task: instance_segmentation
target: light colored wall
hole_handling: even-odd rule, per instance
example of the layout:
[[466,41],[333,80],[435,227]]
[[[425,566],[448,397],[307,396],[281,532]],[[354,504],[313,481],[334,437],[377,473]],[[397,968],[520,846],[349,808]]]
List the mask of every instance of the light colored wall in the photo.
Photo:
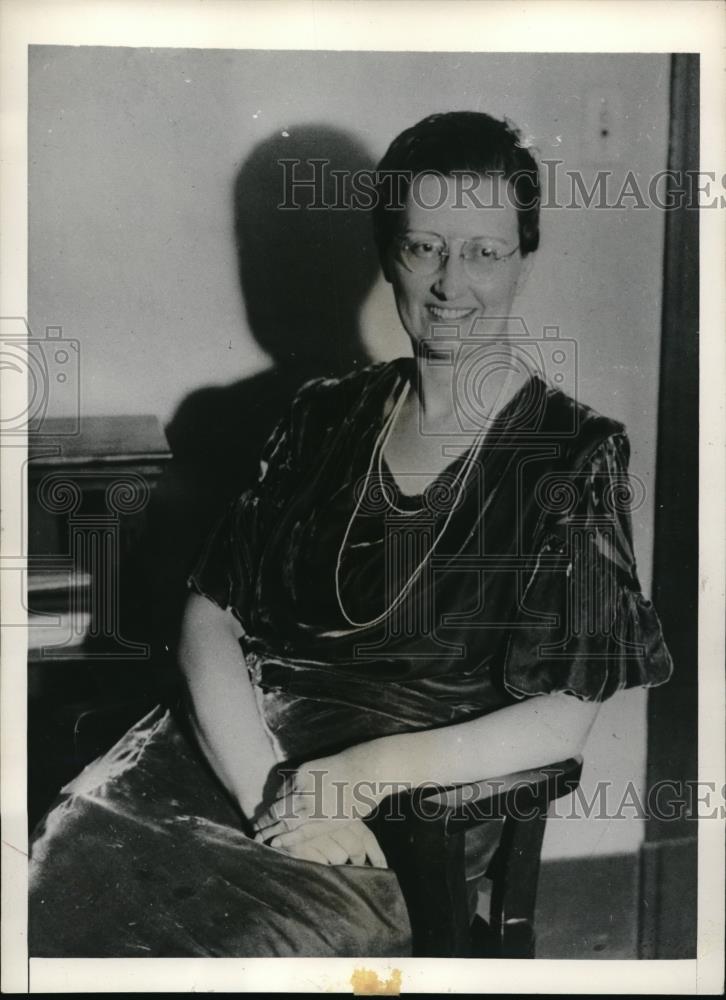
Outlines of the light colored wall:
[[[562,158],[566,170],[613,167],[615,183],[630,168],[642,182],[667,164],[668,56],[245,52],[241,51],[34,47],[30,51],[30,216],[29,321],[36,336],[49,324],[80,340],[82,408],[85,413],[156,413],[165,422],[188,392],[201,386],[231,382],[267,366],[267,357],[252,340],[239,288],[233,238],[232,187],[237,170],[258,144],[285,131],[293,144],[299,128],[314,122],[352,134],[377,160],[395,133],[432,111],[466,108],[508,116],[530,136],[544,158]],[[553,324],[579,345],[578,393],[584,401],[627,423],[633,447],[632,470],[646,482],[647,501],[635,516],[636,546],[644,589],[650,586],[663,217],[657,210],[544,211],[542,248],[519,307],[532,332]],[[645,693],[618,694],[603,707],[587,748],[586,792],[597,778],[608,778],[620,789],[631,779],[644,786],[646,737]],[[580,820],[549,823],[545,856],[632,850],[642,838],[642,824],[634,820],[603,822]],[[363,310],[363,335],[373,355],[386,358],[407,350],[384,281],[377,281]],[[592,98],[603,94],[608,98],[616,160],[607,163],[593,134]]]

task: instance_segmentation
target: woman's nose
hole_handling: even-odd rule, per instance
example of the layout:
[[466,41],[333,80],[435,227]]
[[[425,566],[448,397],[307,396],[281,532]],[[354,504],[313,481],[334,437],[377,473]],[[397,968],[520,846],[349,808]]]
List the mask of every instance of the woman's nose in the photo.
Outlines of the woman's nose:
[[443,257],[433,285],[432,290],[438,297],[446,299],[455,299],[465,287],[467,279],[464,267],[464,261],[459,253],[452,252]]

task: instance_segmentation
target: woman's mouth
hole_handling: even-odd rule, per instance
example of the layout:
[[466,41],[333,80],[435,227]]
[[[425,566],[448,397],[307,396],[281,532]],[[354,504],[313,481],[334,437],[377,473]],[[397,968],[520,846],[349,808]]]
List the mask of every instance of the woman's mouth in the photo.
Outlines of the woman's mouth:
[[475,308],[456,308],[446,307],[430,304],[426,307],[430,313],[435,319],[449,322],[463,319],[469,317],[475,312]]

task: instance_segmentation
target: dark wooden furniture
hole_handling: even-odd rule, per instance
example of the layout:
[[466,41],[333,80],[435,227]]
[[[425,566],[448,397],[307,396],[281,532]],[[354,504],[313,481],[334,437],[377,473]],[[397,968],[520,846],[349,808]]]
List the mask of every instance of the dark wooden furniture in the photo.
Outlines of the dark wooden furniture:
[[[397,874],[408,908],[413,937],[413,954],[422,957],[476,957],[533,958],[535,953],[534,914],[542,844],[549,803],[573,791],[580,781],[582,759],[573,758],[544,768],[510,774],[499,779],[451,788],[433,793],[399,795],[393,805],[389,799],[370,822],[391,867]],[[477,917],[469,924],[464,847],[464,832],[473,825],[503,816],[504,820],[500,844],[487,872],[492,882],[490,921]]]
[[28,676],[28,812],[31,829],[63,786],[82,767],[74,742],[75,726],[83,713],[106,706],[154,702],[152,648],[144,629],[135,628],[128,610],[141,586],[137,573],[122,577],[136,550],[143,547],[148,507],[171,456],[158,419],[150,416],[83,417],[81,421],[47,418],[40,433],[30,435],[27,483],[28,509],[28,547],[27,602],[29,623]]

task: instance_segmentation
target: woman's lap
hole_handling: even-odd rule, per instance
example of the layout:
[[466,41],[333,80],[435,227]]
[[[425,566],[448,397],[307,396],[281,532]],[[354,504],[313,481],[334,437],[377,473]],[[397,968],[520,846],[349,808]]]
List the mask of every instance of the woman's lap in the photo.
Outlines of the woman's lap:
[[404,955],[410,953],[410,927],[397,880],[392,872],[368,867],[326,866],[296,859],[249,839],[235,822],[234,810],[169,716],[157,711],[131,730],[111,752],[87,768],[64,792],[64,796],[35,834],[31,856],[30,917],[30,954],[34,956],[75,957],[291,956]]

